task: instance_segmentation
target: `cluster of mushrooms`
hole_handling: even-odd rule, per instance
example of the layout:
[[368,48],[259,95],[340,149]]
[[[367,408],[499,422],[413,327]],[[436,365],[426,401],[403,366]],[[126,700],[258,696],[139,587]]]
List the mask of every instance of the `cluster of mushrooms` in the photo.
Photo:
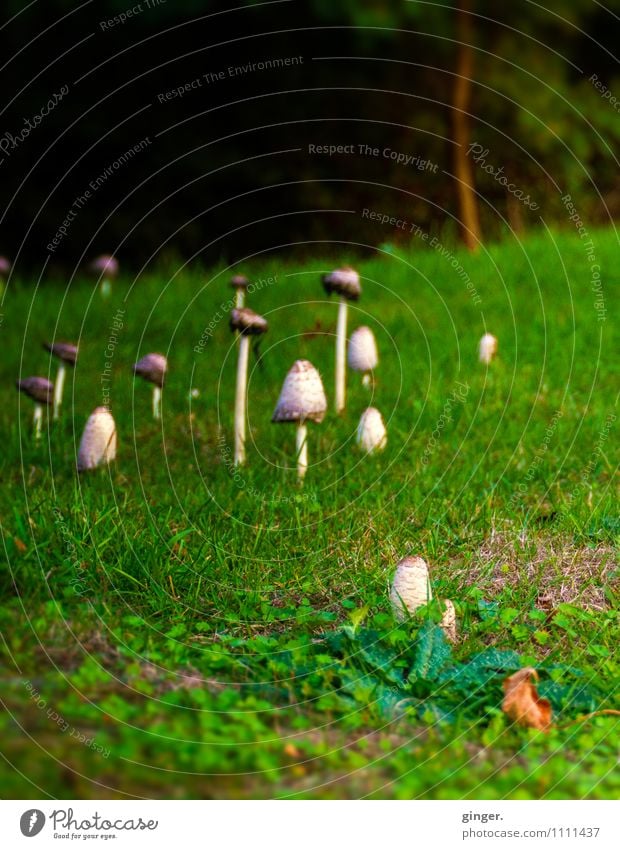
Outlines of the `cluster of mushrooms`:
[[[55,383],[41,376],[32,376],[16,381],[17,388],[34,401],[34,429],[35,441],[40,441],[44,409],[52,409],[53,420],[59,420],[67,366],[75,367],[78,356],[78,346],[68,342],[45,342],[42,347],[59,360]],[[110,410],[105,406],[98,406],[87,420],[78,450],[77,467],[80,472],[90,470],[109,463],[115,459],[117,444],[116,426]],[[132,366],[133,375],[142,378],[152,384],[152,402],[153,418],[158,421],[161,417],[161,395],[168,366],[166,356],[158,353],[149,353]],[[104,297],[109,296],[111,281],[118,274],[118,262],[114,257],[105,255],[93,261],[90,268],[101,276],[101,290]]]
[[[374,372],[379,362],[377,346],[372,330],[366,326],[359,326],[350,336],[347,349],[347,309],[349,301],[357,301],[361,294],[360,276],[353,268],[344,267],[325,274],[322,280],[326,293],[339,298],[336,340],[335,383],[335,409],[338,414],[344,412],[346,400],[346,366],[362,375],[362,385],[369,389],[374,388]],[[299,359],[293,364],[286,376],[272,418],[273,423],[291,423],[296,425],[296,458],[298,479],[302,481],[308,469],[308,422],[321,423],[327,411],[327,400],[320,374],[310,361]],[[230,317],[230,328],[239,338],[234,415],[235,465],[245,464],[248,363],[250,339],[256,340],[268,330],[268,321],[244,305],[249,279],[239,274],[230,280],[235,292],[235,304]],[[54,420],[60,417],[67,366],[75,367],[79,346],[66,342],[44,343],[44,348],[59,360],[55,384],[40,376],[28,377],[17,381],[17,387],[34,401],[34,439],[40,440],[44,409],[51,407]],[[390,598],[395,618],[401,622],[433,599],[428,564],[420,557],[407,556],[398,562],[390,591]],[[107,406],[98,406],[87,420],[78,451],[77,468],[81,472],[108,464],[116,458],[117,441],[116,424]],[[152,384],[152,410],[155,421],[161,419],[161,397],[168,366],[166,356],[150,352],[133,365],[133,373]],[[382,414],[374,407],[367,407],[362,413],[357,430],[357,443],[364,452],[370,454],[383,449],[388,441]],[[103,297],[109,297],[112,281],[118,273],[118,262],[113,256],[101,256],[89,266],[100,276],[100,290]],[[488,366],[498,353],[498,340],[491,333],[485,333],[479,343],[479,361]],[[457,638],[455,606],[450,599],[444,601],[441,625],[451,642]],[[0,256],[0,277],[8,275],[10,264]]]
[[[336,339],[335,408],[338,415],[344,411],[346,396],[346,364],[362,375],[362,384],[368,388],[373,387],[373,373],[378,364],[378,353],[375,338],[370,328],[364,326],[356,329],[349,340],[347,357],[347,302],[358,300],[361,294],[359,274],[351,267],[333,270],[323,277],[323,286],[328,295],[338,295],[339,303]],[[296,360],[286,376],[272,418],[273,423],[290,423],[296,426],[296,458],[298,480],[303,480],[308,468],[308,422],[320,423],[324,419],[327,409],[327,399],[319,371],[307,360]],[[267,321],[245,305],[245,291],[249,282],[244,276],[236,275],[230,283],[236,290],[236,302],[231,314],[230,328],[239,335],[239,344],[235,407],[235,465],[241,465],[246,461],[245,444],[247,377],[250,337],[264,334],[268,328]],[[367,454],[382,450],[386,446],[387,434],[381,413],[375,407],[368,407],[362,414],[357,432],[357,443]]]
[[[323,276],[322,281],[325,292],[338,297],[335,367],[335,410],[340,415],[346,407],[346,365],[362,376],[362,385],[368,389],[374,388],[374,373],[380,361],[373,331],[367,326],[360,326],[351,335],[347,343],[347,310],[349,301],[357,301],[362,292],[359,275],[352,267],[342,267]],[[327,400],[320,374],[310,361],[300,359],[295,362],[286,376],[272,418],[273,423],[290,423],[296,426],[296,458],[298,479],[302,481],[308,469],[308,422],[321,423],[327,411]],[[230,328],[239,338],[234,415],[234,463],[239,466],[246,462],[247,387],[250,339],[257,341],[268,329],[268,320],[244,305],[249,281],[244,275],[235,275],[230,282],[235,292],[235,304],[230,317]],[[60,361],[55,383],[37,375],[17,381],[17,387],[34,401],[34,422],[35,440],[40,440],[44,408],[52,408],[54,419],[59,419],[67,366],[76,366],[78,346],[67,342],[44,343],[44,348]],[[87,421],[78,452],[77,465],[79,471],[90,470],[115,460],[117,439],[115,422],[107,406],[98,406]],[[162,392],[168,367],[167,358],[161,353],[149,353],[133,365],[133,373],[152,384],[152,407],[154,420],[160,420]],[[387,443],[387,433],[383,417],[376,407],[367,407],[361,415],[356,434],[358,447],[367,454],[381,451]],[[104,255],[95,259],[89,268],[99,276],[101,293],[106,298],[109,294],[112,280],[117,276],[119,267],[115,256]],[[479,360],[488,365],[498,352],[497,338],[486,332],[479,344]],[[0,264],[0,273],[11,270],[8,261]]]

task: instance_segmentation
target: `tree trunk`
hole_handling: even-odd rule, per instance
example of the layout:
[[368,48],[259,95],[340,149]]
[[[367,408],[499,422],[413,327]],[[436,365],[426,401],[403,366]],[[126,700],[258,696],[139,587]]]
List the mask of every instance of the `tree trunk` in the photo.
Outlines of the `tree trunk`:
[[472,48],[473,30],[470,13],[473,0],[459,0],[456,21],[457,39],[460,43],[457,48],[457,61],[453,95],[453,135],[455,143],[454,154],[454,164],[460,221],[463,239],[468,248],[473,251],[477,250],[481,242],[481,235],[477,197],[475,193],[472,163],[468,156],[468,148],[470,144],[470,130],[469,113],[471,98],[471,83],[474,61],[474,52]]

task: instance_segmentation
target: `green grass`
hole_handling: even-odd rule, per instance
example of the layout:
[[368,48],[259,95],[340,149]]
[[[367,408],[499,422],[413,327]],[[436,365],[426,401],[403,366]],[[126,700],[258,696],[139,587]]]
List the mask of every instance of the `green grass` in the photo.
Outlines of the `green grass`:
[[[615,550],[620,524],[613,478],[616,469],[617,355],[612,298],[618,289],[617,240],[611,231],[593,234],[604,285],[605,321],[590,285],[590,262],[577,236],[543,234],[470,256],[458,251],[447,257],[416,242],[410,252],[289,262],[285,256],[248,262],[243,269],[253,279],[278,278],[250,295],[248,303],[271,322],[261,346],[262,369],[251,359],[248,466],[236,472],[230,467],[236,347],[227,326],[228,270],[182,270],[172,278],[150,273],[116,283],[108,302],[85,280],[16,285],[5,293],[1,331],[4,346],[0,417],[0,512],[5,559],[0,577],[2,649],[1,784],[3,797],[140,797],[603,798],[618,794],[618,721],[605,716],[542,734],[512,727],[500,710],[503,677],[523,664],[536,666],[560,727],[591,710],[618,707],[619,577]],[[388,422],[389,443],[382,456],[364,458],[354,449],[357,420],[370,399],[356,375],[349,374],[348,411],[309,428],[310,469],[303,489],[294,480],[294,428],[269,423],[282,380],[295,358],[309,358],[322,374],[331,401],[336,306],[323,296],[318,274],[349,258],[363,274],[363,297],[350,309],[349,328],[368,323],[377,337],[381,359],[373,401]],[[388,586],[397,559],[416,552],[429,561],[436,595],[456,601],[460,639],[451,649],[438,638],[435,608],[398,628],[389,611]],[[30,431],[31,404],[12,387],[19,375],[56,373],[40,343],[53,337],[80,342],[80,363],[67,382],[63,417],[35,446]],[[74,457],[85,419],[102,400],[101,376],[111,361],[110,398],[119,433],[119,457],[111,468],[77,478]],[[163,427],[151,421],[149,386],[132,380],[130,365],[152,349],[168,354],[171,372],[164,393]],[[500,357],[487,372],[477,361],[477,341],[486,329],[500,337]],[[112,358],[105,354],[114,314],[125,310]],[[470,277],[479,301],[451,261],[454,255]],[[194,351],[209,324],[213,331],[201,354]],[[457,384],[466,385],[463,400],[453,400]]]

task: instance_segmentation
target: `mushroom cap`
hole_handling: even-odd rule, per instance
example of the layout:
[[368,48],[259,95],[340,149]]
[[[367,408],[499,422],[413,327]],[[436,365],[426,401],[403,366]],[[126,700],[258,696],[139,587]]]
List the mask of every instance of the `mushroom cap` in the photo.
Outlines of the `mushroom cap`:
[[349,365],[353,370],[361,372],[369,372],[375,369],[378,364],[378,353],[375,338],[371,329],[366,326],[359,326],[352,334],[349,341],[348,350],[348,361]]
[[78,347],[70,343],[63,342],[51,343],[43,343],[44,348],[67,364],[74,366],[75,365],[78,353]]
[[369,407],[363,412],[358,425],[357,434],[357,444],[367,453],[384,450],[387,442],[387,432],[383,419],[379,410],[373,407]]
[[361,294],[361,287],[359,279],[359,275],[352,267],[345,267],[335,270],[323,276],[322,280],[324,289],[328,295],[334,293],[342,296],[350,300],[357,301]]
[[406,618],[407,612],[411,614],[419,607],[429,602],[432,598],[432,593],[430,585],[428,565],[422,557],[405,557],[397,565],[390,593],[390,598],[396,619],[402,621]]
[[490,363],[497,353],[498,349],[498,341],[496,337],[489,333],[485,333],[482,337],[479,344],[479,360],[486,364]]
[[54,384],[45,378],[36,376],[32,376],[16,381],[16,385],[19,390],[33,399],[36,403],[41,404],[50,405],[53,401]]
[[246,290],[250,283],[249,279],[243,275],[239,274],[234,274],[230,281],[230,286],[235,289],[241,289]]
[[91,270],[97,273],[106,275],[110,277],[114,277],[118,274],[119,268],[118,260],[114,256],[105,254],[95,258],[90,265]]
[[4,256],[0,256],[0,276],[8,275],[11,269],[11,264],[9,260]]
[[134,375],[138,376],[154,384],[160,388],[164,387],[163,386],[167,369],[167,360],[164,355],[157,353],[149,353],[136,362],[133,367]]
[[286,375],[278,401],[271,421],[275,423],[290,422],[302,422],[309,420],[320,423],[323,419],[327,410],[327,401],[321,377],[315,367],[308,360],[297,360]]
[[264,333],[268,330],[268,323],[266,319],[249,308],[241,308],[231,310],[230,325],[231,331],[238,331],[244,335],[258,335]]
[[112,416],[107,407],[101,406],[96,408],[87,420],[78,451],[77,468],[80,472],[96,468],[112,461],[116,458],[117,442],[116,426]]

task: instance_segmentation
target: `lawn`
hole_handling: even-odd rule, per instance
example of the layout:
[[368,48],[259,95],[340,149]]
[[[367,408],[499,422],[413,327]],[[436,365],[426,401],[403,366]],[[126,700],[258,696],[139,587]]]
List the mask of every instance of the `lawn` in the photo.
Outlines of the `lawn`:
[[[256,284],[247,301],[271,326],[250,366],[248,464],[239,471],[232,467],[232,416],[237,347],[228,325],[230,268],[151,271],[115,282],[107,301],[87,278],[18,282],[8,287],[2,308],[3,378],[0,388],[0,514],[5,558],[1,574],[0,795],[5,798],[613,798],[620,792],[618,719],[607,715],[579,721],[589,711],[619,707],[617,538],[620,527],[614,479],[617,462],[617,352],[612,297],[618,290],[618,242],[612,231],[592,232],[604,295],[592,290],[592,261],[577,234],[543,232],[519,242],[493,246],[476,255],[415,239],[409,249],[388,245],[359,257],[316,244],[295,262],[286,253],[250,258],[242,269]],[[338,418],[333,411],[335,305],[322,293],[320,274],[348,260],[360,270],[364,294],[349,310],[349,330],[366,323],[376,335],[381,360],[372,393],[349,371],[347,412]],[[309,467],[303,488],[295,482],[295,427],[270,422],[284,376],[297,357],[309,359],[322,373],[331,409],[322,424],[309,426]],[[390,612],[388,590],[396,562],[409,553],[427,558],[436,596],[455,601],[460,639],[451,647],[438,629],[439,605],[399,625]],[[18,376],[56,374],[42,343],[53,338],[80,343],[78,366],[68,375],[62,421],[46,425],[40,445],[31,438],[32,404],[13,387]],[[501,710],[502,680],[523,665],[539,669],[541,694],[552,700],[555,727],[548,733],[512,726]],[[85,419],[107,400],[118,425],[119,457],[111,467],[77,477],[74,458]],[[151,350],[170,358],[161,424],[152,421],[150,386],[132,379],[131,364]],[[356,422],[369,402],[382,410],[389,442],[381,455],[362,457],[355,445]],[[477,361],[477,341],[487,329],[499,338],[499,357],[488,369]]]

